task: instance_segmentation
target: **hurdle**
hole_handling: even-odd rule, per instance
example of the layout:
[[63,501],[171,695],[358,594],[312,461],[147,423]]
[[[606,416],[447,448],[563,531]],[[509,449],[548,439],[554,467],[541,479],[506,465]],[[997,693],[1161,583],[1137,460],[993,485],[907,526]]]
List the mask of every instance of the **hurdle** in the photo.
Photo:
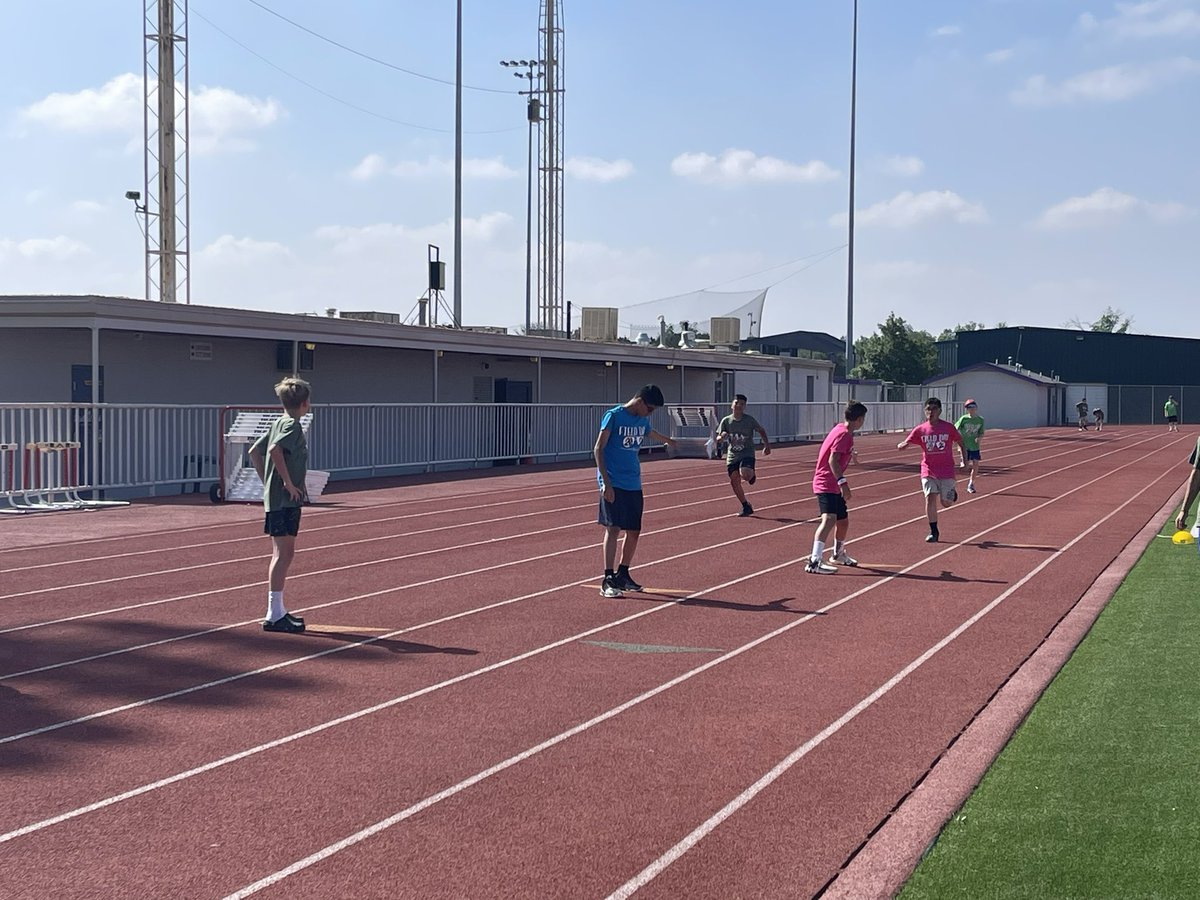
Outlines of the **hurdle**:
[[[219,481],[209,493],[213,503],[226,502],[262,503],[264,486],[255,468],[249,464],[247,451],[262,435],[266,434],[279,415],[279,409],[264,407],[224,407],[220,416],[221,442],[219,446],[218,469]],[[309,469],[305,481],[305,489],[308,502],[316,502],[323,492],[330,475],[327,471]],[[312,421],[311,411],[300,419],[303,432],[307,437]]]
[[667,410],[671,424],[670,435],[676,442],[676,447],[672,455],[677,457],[711,459],[717,458],[716,427],[720,420],[715,405],[668,405]]
[[81,444],[77,441],[32,441],[25,444],[22,486],[23,503],[18,505],[25,511],[40,511],[87,510],[130,505],[129,501],[103,500],[87,500],[80,497],[79,463]]
[[0,496],[4,497],[8,505],[0,508],[0,513],[11,514],[25,514],[28,510],[17,505],[15,496],[16,490],[16,452],[20,449],[20,445],[16,443],[0,443]]

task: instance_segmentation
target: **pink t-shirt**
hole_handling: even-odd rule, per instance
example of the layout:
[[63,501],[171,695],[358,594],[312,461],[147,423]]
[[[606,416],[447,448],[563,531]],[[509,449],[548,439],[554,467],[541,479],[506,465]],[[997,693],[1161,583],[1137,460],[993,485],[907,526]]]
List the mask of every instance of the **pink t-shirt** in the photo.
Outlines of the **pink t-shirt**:
[[907,443],[919,445],[922,449],[921,476],[943,479],[955,478],[955,472],[952,445],[956,441],[961,443],[962,439],[960,434],[953,424],[946,420],[939,420],[932,425],[928,422],[923,423],[912,430],[906,440]]
[[841,493],[837,478],[830,465],[830,458],[836,454],[840,470],[844,473],[849,461],[853,444],[853,433],[844,422],[833,428],[822,443],[819,453],[813,479],[813,494],[830,493]]

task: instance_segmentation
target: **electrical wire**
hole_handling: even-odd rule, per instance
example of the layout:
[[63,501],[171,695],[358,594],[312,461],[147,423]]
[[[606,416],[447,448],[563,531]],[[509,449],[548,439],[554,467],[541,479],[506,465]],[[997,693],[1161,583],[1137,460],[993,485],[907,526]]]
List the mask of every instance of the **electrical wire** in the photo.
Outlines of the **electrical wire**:
[[[324,35],[297,22],[256,0],[246,0],[251,4],[302,31],[318,39],[361,58],[377,64],[411,76],[437,83],[454,86],[457,82],[428,75],[391,63],[350,47]],[[474,86],[463,84],[464,89],[493,93],[510,94],[515,92],[508,90]]]
[[[453,129],[431,127],[402,120],[371,110],[332,94],[283,68],[245,44],[223,29],[196,9],[194,4],[189,11],[233,43],[282,74],[321,95],[331,100],[354,110],[381,120],[407,127],[425,131],[447,134],[453,133]],[[524,129],[522,125],[509,128],[463,132],[470,134],[498,134]]]

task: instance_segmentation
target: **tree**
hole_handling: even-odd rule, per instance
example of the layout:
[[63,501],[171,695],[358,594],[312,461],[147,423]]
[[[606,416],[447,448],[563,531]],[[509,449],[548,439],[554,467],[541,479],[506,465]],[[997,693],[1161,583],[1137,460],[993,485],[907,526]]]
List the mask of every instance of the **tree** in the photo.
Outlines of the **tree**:
[[982,323],[971,321],[966,323],[956,325],[951,329],[946,329],[941,332],[936,339],[937,341],[954,340],[959,332],[982,330],[988,327]]
[[858,363],[850,374],[854,377],[869,378],[905,384],[918,384],[936,373],[937,353],[932,336],[928,332],[915,330],[893,312],[879,327],[879,333],[855,341],[855,353]]
[[1077,317],[1072,319],[1065,323],[1066,327],[1070,327],[1086,331],[1114,333],[1127,333],[1132,323],[1132,317],[1125,315],[1122,310],[1108,306],[1097,320],[1091,323],[1084,323]]

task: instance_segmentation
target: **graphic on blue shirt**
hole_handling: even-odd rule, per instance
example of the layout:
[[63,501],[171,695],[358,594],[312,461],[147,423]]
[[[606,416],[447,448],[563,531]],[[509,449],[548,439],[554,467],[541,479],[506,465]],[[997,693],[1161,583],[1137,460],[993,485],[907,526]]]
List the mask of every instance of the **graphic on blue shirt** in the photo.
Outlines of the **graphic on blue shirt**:
[[[643,440],[651,428],[649,418],[634,415],[623,406],[618,406],[606,411],[600,426],[601,430],[609,429],[609,437],[604,449],[604,460],[613,487],[625,490],[641,490],[640,462],[638,454]],[[600,489],[604,488],[603,475],[597,470],[597,478]]]

